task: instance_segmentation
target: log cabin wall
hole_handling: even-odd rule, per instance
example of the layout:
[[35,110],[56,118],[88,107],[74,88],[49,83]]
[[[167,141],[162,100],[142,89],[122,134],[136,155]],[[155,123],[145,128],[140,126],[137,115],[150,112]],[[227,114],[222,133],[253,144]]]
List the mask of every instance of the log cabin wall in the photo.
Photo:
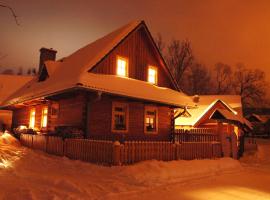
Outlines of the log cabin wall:
[[131,78],[140,80],[147,81],[147,71],[149,65],[154,66],[158,68],[158,86],[166,87],[170,88],[175,89],[172,85],[171,81],[169,76],[161,65],[161,59],[157,53],[155,53],[154,47],[147,35],[143,27],[133,32],[118,46],[108,55],[96,66],[90,71],[94,73],[109,74],[116,75],[116,68],[117,56],[123,57],[128,59],[128,76]]
[[15,109],[13,112],[13,127],[17,127],[21,125],[29,126],[30,116],[30,112],[32,108],[36,108],[35,119],[35,127],[41,130],[41,124],[42,108],[47,105],[48,109],[48,118],[47,129],[43,129],[44,131],[48,130],[49,131],[54,131],[56,126],[72,126],[81,127],[83,130],[85,126],[84,118],[85,116],[85,103],[86,105],[85,95],[82,93],[75,93],[77,94],[70,95],[66,97],[63,97],[58,100],[52,102],[57,102],[59,105],[59,112],[57,117],[52,117],[50,109],[51,107],[52,101],[48,101],[47,104],[42,104]]
[[13,110],[13,115],[12,120],[13,128],[15,128],[21,125],[23,125],[29,127],[30,115],[30,113],[31,109],[35,108],[35,127],[39,129],[41,128],[41,122],[42,108],[45,106],[49,106],[46,104],[38,104],[40,105],[24,107]]
[[57,117],[53,117],[49,114],[48,124],[48,128],[53,131],[57,126],[72,126],[79,127],[83,129],[85,125],[84,121],[85,103],[86,105],[85,95],[82,93],[76,93],[65,97],[63,97],[56,101],[59,105],[59,113]]
[[[88,117],[88,129],[87,138],[98,138],[103,139],[114,138],[118,138],[115,136],[123,136],[127,140],[169,140],[171,133],[171,122],[170,118],[171,110],[168,106],[155,105],[158,109],[158,133],[144,133],[144,109],[145,105],[154,105],[152,104],[148,104],[139,101],[131,100],[125,98],[115,97],[107,95],[102,95],[101,99],[90,100],[89,104]],[[128,132],[124,133],[118,133],[112,132],[111,128],[112,118],[112,102],[120,102],[127,103],[129,108]]]

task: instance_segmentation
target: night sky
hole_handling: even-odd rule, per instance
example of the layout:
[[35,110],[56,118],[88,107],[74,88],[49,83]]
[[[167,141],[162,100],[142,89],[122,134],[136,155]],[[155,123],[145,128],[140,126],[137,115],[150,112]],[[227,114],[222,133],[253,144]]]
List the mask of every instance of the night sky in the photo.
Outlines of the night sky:
[[105,1],[101,0],[97,1],[71,0],[1,0],[13,7],[19,17],[20,26],[17,26],[8,9],[0,8],[0,56],[7,55],[6,57],[0,60],[0,66],[5,67],[37,67],[38,63],[40,47],[46,47],[58,50],[58,58],[66,56],[89,43],[123,25],[135,19],[141,19],[145,20],[150,30],[154,36],[159,32],[163,35],[165,40],[170,40],[171,38],[182,39],[188,38],[191,42],[197,60],[212,67],[216,62],[221,61],[233,65],[239,62],[243,62],[249,67],[262,69],[267,72],[270,72],[270,55],[270,1],[240,0],[187,0],[163,1],[159,0],[147,1],[143,0],[129,1]]

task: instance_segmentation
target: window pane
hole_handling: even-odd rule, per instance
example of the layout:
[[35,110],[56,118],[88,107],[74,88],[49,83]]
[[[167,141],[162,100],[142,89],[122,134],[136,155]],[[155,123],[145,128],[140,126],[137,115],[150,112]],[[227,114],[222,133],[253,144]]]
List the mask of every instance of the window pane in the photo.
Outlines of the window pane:
[[118,58],[117,61],[117,75],[122,76],[127,76],[127,62],[126,60],[122,58]]
[[116,114],[115,117],[115,130],[125,130],[126,128],[126,124],[125,115],[120,114]]
[[30,111],[30,115],[29,126],[30,128],[34,128],[35,126],[35,109],[33,109]]
[[47,126],[48,112],[48,108],[43,108],[42,113],[42,119],[41,124],[42,128],[48,127]]
[[157,82],[157,69],[153,67],[149,67],[148,70],[148,82],[153,83],[151,84],[156,84]]

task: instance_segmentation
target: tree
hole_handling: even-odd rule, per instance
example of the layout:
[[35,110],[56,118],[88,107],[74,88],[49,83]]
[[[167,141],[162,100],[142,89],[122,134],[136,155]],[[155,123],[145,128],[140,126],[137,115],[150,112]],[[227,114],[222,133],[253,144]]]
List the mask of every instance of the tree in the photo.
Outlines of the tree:
[[11,13],[15,21],[15,23],[19,26],[20,25],[18,21],[18,17],[15,12],[13,8],[1,2],[0,3],[0,7],[8,9]]
[[6,69],[1,73],[4,74],[9,75],[13,75],[14,73],[15,72],[11,69]]
[[37,74],[36,68],[32,68],[32,74],[35,75]]
[[182,80],[182,85],[183,91],[190,95],[203,94],[208,94],[212,92],[210,87],[211,75],[207,67],[199,63],[195,63],[190,66],[190,67],[184,74]]
[[172,40],[170,44],[168,46],[168,55],[166,56],[166,60],[171,72],[175,79],[179,87],[180,89],[181,87],[181,83],[182,77],[184,73],[191,65],[194,59],[190,43],[188,40],[181,41],[177,40]]
[[164,42],[161,34],[159,33],[158,32],[156,39],[155,37],[155,42],[157,47],[161,53],[164,53],[165,46],[166,46],[165,42]]
[[257,69],[253,70],[252,69],[248,69],[242,64],[237,64],[237,68],[234,74],[234,84],[233,84],[236,94],[241,95],[242,102],[244,107],[248,107],[260,104],[261,105],[263,105],[265,94],[266,96],[266,88],[265,73],[262,71]]
[[31,75],[31,69],[30,67],[27,71],[27,75]]
[[214,68],[214,77],[216,84],[216,89],[215,93],[218,94],[226,94],[230,93],[232,84],[231,77],[232,79],[232,71],[231,66],[228,65],[220,62],[218,64],[217,62]]
[[23,68],[21,67],[19,67],[17,74],[18,75],[22,75],[23,73]]

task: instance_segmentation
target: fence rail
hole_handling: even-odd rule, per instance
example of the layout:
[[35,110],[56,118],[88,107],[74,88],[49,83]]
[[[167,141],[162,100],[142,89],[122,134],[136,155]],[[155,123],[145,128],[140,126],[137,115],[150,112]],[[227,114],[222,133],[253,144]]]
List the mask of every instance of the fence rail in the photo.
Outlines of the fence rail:
[[110,165],[115,165],[124,164],[122,165],[132,164],[141,161],[154,159],[159,160],[166,161],[182,159],[188,160],[195,159],[209,159],[221,157],[221,144],[218,142],[185,142],[179,143],[152,141],[153,142],[145,141],[127,141],[123,143],[101,140],[75,139],[64,139],[58,137],[31,135],[22,134],[20,138],[22,144],[30,148],[41,150],[48,153],[60,156],[65,156],[71,159],[76,159],[89,162]]
[[219,142],[220,140],[219,136],[216,131],[215,129],[200,128],[196,129],[197,128],[189,130],[183,129],[175,129],[173,136],[174,141],[180,142]]

